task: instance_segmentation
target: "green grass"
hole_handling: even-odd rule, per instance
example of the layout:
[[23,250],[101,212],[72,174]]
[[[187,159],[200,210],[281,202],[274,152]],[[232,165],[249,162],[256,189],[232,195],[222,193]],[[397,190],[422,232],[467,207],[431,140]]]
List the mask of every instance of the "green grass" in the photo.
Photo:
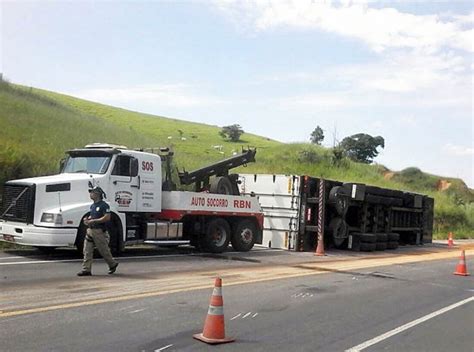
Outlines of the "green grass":
[[[427,194],[435,198],[435,237],[446,238],[447,232],[452,231],[458,236],[474,238],[474,193],[459,179],[446,179],[452,186],[446,191],[437,191],[441,177],[427,174],[416,168],[407,168],[387,179],[385,175],[388,170],[381,165],[367,165],[343,159],[336,162],[330,149],[306,143],[284,144],[267,138],[245,133],[241,137],[241,141],[235,143],[224,140],[219,135],[220,127],[139,113],[79,99],[48,91],[15,85],[0,80],[0,123],[2,127],[2,137],[0,141],[0,191],[5,180],[55,173],[65,150],[81,147],[92,142],[104,142],[125,145],[131,148],[141,148],[171,146],[175,152],[175,165],[181,169],[192,170],[229,156],[247,146],[257,147],[257,162],[235,170],[242,173],[302,174],[349,182],[360,182],[383,187]],[[216,145],[222,146],[222,150],[215,150]]]

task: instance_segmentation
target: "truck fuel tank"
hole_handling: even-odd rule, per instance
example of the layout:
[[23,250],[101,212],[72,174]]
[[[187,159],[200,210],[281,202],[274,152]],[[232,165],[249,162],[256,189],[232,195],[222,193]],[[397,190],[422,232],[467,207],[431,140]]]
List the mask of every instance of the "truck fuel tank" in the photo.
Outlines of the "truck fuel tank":
[[165,221],[158,221],[156,222],[148,222],[147,225],[146,240],[180,240],[183,236],[183,223],[172,223]]

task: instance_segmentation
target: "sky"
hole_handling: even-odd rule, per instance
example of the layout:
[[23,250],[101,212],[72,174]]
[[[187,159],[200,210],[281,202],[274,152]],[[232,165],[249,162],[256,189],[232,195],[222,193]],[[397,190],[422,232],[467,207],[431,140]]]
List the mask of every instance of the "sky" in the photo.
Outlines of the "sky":
[[245,131],[284,142],[305,142],[317,125],[325,131],[324,145],[330,147],[347,136],[362,132],[383,137],[386,144],[375,161],[397,171],[413,166],[437,175],[461,178],[474,189],[473,99],[474,2],[461,0],[441,1],[353,1],[349,0],[331,1],[233,1],[18,1],[0,0],[0,71],[10,82],[41,88],[136,111],[220,126],[240,124]]

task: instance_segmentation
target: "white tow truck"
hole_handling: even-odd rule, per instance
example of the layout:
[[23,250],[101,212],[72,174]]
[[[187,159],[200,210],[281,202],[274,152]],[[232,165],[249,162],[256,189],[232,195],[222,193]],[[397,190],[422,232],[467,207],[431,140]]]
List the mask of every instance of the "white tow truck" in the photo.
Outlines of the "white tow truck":
[[229,169],[255,161],[255,150],[250,149],[232,157],[193,172],[178,172],[181,185],[195,185],[195,191],[178,191],[171,178],[171,158],[173,153],[166,149],[160,149],[158,153],[129,149],[123,146],[94,143],[83,148],[67,151],[67,157],[62,163],[61,172],[56,175],[9,181],[5,183],[0,212],[0,240],[17,244],[33,246],[45,251],[58,247],[76,247],[81,252],[86,230],[81,220],[88,214],[91,203],[88,191],[91,187],[100,186],[106,193],[106,201],[111,206],[112,218],[108,229],[111,238],[110,245],[115,254],[121,252],[126,245],[145,243],[173,246],[190,244],[202,250],[217,253],[224,251],[230,242],[235,250],[248,251],[257,243],[262,243],[263,213],[257,197],[241,196],[237,185],[238,175],[229,174]]

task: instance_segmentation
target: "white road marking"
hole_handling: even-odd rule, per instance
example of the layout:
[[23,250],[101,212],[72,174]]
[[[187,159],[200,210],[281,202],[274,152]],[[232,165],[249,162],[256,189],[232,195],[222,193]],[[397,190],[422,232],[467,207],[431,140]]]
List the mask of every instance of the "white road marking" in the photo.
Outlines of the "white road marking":
[[80,262],[83,260],[77,259],[72,259],[70,260],[52,260],[44,261],[46,260],[40,261],[41,260],[33,261],[16,262],[10,263],[0,263],[0,266],[13,265],[18,265],[33,264],[37,265],[36,264],[54,263],[71,262]]
[[[244,319],[248,317],[252,314],[252,312],[248,312],[242,316],[242,313],[240,313],[231,318],[230,320],[234,320],[240,317],[242,318],[240,319]],[[257,316],[258,314],[259,313],[255,313],[249,318],[253,318]]]
[[244,319],[249,316],[252,312],[249,312],[245,314],[242,318],[243,319]]
[[8,257],[0,257],[0,260],[5,260],[18,259],[25,258],[21,256],[10,256]]
[[[166,258],[186,257],[191,256],[205,256],[209,254],[203,253],[189,253],[187,254],[176,254],[164,255],[144,256],[117,257],[118,260],[129,259],[143,259]],[[36,264],[55,263],[78,262],[82,262],[82,259],[66,259],[64,260],[34,260],[18,262],[8,263],[0,263],[0,266],[5,265],[19,265]],[[264,251],[281,251],[274,249],[265,249],[267,250],[259,249],[261,250],[256,250],[257,252]],[[242,252],[226,252],[223,254],[238,254]],[[17,257],[20,258],[25,258],[23,257]]]
[[168,348],[173,346],[173,344],[172,344],[165,346],[159,349],[155,350],[155,352],[159,352],[163,351]]
[[133,311],[128,314],[133,314],[146,310],[144,309],[139,309],[134,311]]
[[402,332],[426,321],[440,315],[474,300],[474,296],[471,297],[451,305],[436,311],[432,313],[408,323],[385,333],[363,343],[353,347],[344,352],[358,352],[363,350],[371,346]]

